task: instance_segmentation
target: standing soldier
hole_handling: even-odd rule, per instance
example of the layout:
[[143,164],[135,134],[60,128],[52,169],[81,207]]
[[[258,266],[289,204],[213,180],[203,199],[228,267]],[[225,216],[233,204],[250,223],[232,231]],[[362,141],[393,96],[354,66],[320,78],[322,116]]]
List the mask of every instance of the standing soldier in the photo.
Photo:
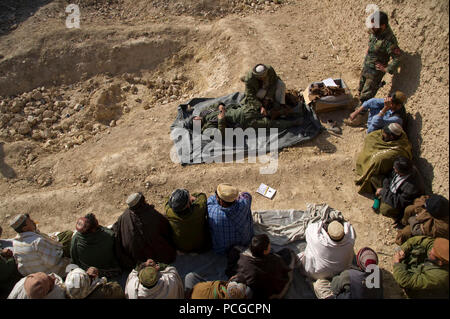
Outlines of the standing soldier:
[[[401,55],[401,51],[398,46],[397,40],[388,23],[388,17],[386,13],[377,10],[370,18],[371,20],[370,34],[368,49],[364,61],[358,91],[360,104],[374,97],[380,87],[381,80],[386,72],[393,74],[399,64],[399,59]],[[351,126],[358,126],[367,122],[367,111],[363,114],[361,113],[354,119],[347,118],[344,123]],[[379,24],[375,23],[377,18],[379,18]],[[392,56],[392,62],[388,62]]]

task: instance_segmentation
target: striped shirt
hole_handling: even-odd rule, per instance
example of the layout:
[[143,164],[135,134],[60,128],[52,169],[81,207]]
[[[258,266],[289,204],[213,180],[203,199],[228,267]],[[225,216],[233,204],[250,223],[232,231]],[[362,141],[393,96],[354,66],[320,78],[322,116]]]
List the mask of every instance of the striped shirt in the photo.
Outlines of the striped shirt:
[[62,244],[52,239],[46,235],[37,231],[35,232],[26,232],[20,233],[13,239],[13,254],[18,266],[18,271],[24,276],[38,272],[51,273],[55,273],[59,275],[64,275],[66,265],[71,261],[67,258],[63,258],[63,248]]

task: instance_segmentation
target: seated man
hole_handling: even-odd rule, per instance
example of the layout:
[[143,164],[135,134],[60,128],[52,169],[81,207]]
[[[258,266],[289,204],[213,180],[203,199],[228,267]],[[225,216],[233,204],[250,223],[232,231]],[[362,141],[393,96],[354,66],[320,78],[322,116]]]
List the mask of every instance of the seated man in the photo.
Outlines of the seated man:
[[449,243],[448,239],[440,238],[435,239],[423,236],[416,236],[409,239],[401,246],[401,250],[395,253],[394,257],[393,276],[397,283],[402,287],[409,298],[443,298],[448,299],[449,295],[449,277],[448,273],[449,251]]
[[201,252],[210,249],[210,236],[208,231],[207,214],[207,196],[203,193],[195,193],[191,195],[186,189],[176,189],[171,195],[165,206],[165,213],[172,229],[172,238],[176,248],[181,251],[186,253],[195,252]]
[[116,282],[108,282],[106,277],[99,277],[99,272],[97,268],[93,267],[89,267],[86,271],[80,268],[76,264],[72,264],[67,267],[66,272],[69,271],[66,277],[65,282],[66,293],[69,299],[125,299],[125,295],[120,285]]
[[83,217],[78,219],[76,226],[77,231],[72,238],[71,247],[71,252],[72,262],[86,271],[89,267],[95,267],[98,269],[100,277],[106,277],[110,279],[118,276],[122,273],[114,251],[114,232],[110,229],[99,225],[97,220],[94,214],[90,213]]
[[249,293],[250,291],[246,285],[241,283],[238,283],[232,279],[228,281],[208,281],[203,278],[193,271],[185,276],[185,299],[244,299],[249,297]]
[[238,261],[237,274],[234,276],[236,281],[247,285],[252,290],[252,299],[279,299],[283,298],[289,288],[291,281],[292,283],[294,265],[297,258],[293,252],[286,248],[282,252],[276,253],[270,252],[271,248],[269,237],[265,234],[255,235],[252,239],[250,247],[241,254]]
[[61,277],[54,273],[48,274],[42,272],[38,272],[29,275],[23,278],[16,284],[11,292],[8,297],[8,299],[66,299],[65,291],[64,282]]
[[361,177],[354,183],[360,186],[358,194],[374,194],[376,190],[372,185],[371,180],[373,176],[382,175],[387,175],[392,169],[394,160],[400,156],[412,159],[412,147],[404,131],[398,123],[391,123],[381,130],[377,130],[370,133],[365,137],[363,148],[359,154],[356,161],[356,173]]
[[406,207],[401,222],[405,227],[398,231],[396,242],[399,245],[403,244],[407,239],[413,236],[426,236],[434,238],[440,237],[448,239],[449,235],[449,203],[447,199],[440,195],[435,194],[430,196],[424,195],[414,200],[413,204]]
[[[414,199],[424,193],[424,187],[422,178],[417,169],[408,158],[400,156],[393,162],[393,169],[389,177],[383,178],[382,187],[377,188],[375,195],[380,199],[380,203],[379,212],[383,215],[394,219],[398,225],[403,216],[403,212],[407,205],[412,204]],[[375,181],[374,183],[379,185],[379,181]]]
[[215,253],[225,255],[231,247],[236,245],[241,246],[248,246],[254,233],[251,209],[252,196],[247,192],[239,193],[237,189],[231,185],[224,183],[217,186],[216,194],[209,197],[207,201],[208,211],[208,220],[210,232],[212,240],[212,247]]
[[[4,247],[0,240],[0,299],[6,299],[16,283],[22,278],[22,275],[18,272],[17,265],[13,256],[13,251],[9,248]],[[0,237],[2,234],[2,229],[0,225]]]
[[[65,267],[70,263],[70,259],[63,256],[64,252],[64,247],[63,243],[59,242],[45,234],[41,233],[37,228],[35,223],[28,214],[19,214],[11,221],[10,225],[18,234],[13,241],[13,254],[17,263],[19,272],[24,276],[40,272],[48,273],[54,273],[60,276],[64,276]],[[70,230],[59,234],[64,239],[71,238],[73,233]]]
[[406,118],[406,111],[404,105],[407,99],[405,94],[400,91],[393,92],[393,94],[386,98],[372,98],[366,101],[358,108],[354,112],[350,114],[349,119],[344,120],[344,123],[351,126],[353,122],[360,113],[364,111],[368,111],[367,132],[368,134],[376,130],[381,129],[385,126],[392,123],[397,123],[404,127],[404,122]]
[[378,257],[375,251],[370,248],[366,247],[359,250],[356,257],[357,267],[352,265],[350,269],[345,270],[338,275],[334,276],[331,282],[324,280],[317,280],[314,286],[316,294],[319,299],[383,299],[383,293],[381,271],[379,271],[380,277],[375,279],[378,282],[373,282],[373,287],[367,285],[368,276],[372,274],[372,271],[367,271],[367,267],[372,264],[378,265]]
[[356,237],[355,232],[351,224],[345,221],[332,220],[328,223],[323,221],[310,223],[305,231],[306,247],[304,252],[299,254],[300,261],[303,267],[304,273],[313,280],[322,279],[326,279],[330,280],[334,276],[349,268],[351,266],[354,255],[353,249]]
[[116,254],[122,269],[128,271],[134,268],[137,264],[145,261],[151,257],[165,263],[172,263],[176,257],[176,250],[172,242],[170,225],[167,219],[146,202],[142,193],[133,193],[128,198],[126,202],[128,207],[118,220],[112,227],[116,238],[115,240]]
[[175,267],[160,263],[155,263],[152,259],[148,259],[147,261],[139,265],[130,272],[125,289],[125,294],[128,299],[184,299],[184,294],[183,283]]

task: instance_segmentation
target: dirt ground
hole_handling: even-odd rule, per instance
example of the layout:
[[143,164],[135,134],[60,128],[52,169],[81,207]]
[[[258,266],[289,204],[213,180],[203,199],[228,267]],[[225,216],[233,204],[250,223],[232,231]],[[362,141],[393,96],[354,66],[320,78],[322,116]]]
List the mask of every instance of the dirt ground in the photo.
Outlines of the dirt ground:
[[[305,209],[307,203],[325,203],[341,211],[353,225],[357,234],[355,251],[368,245],[378,252],[383,272],[386,298],[403,298],[404,294],[392,278],[392,257],[396,232],[389,220],[372,212],[370,200],[358,195],[354,180],[355,158],[361,148],[365,134],[364,129],[342,126],[343,134],[339,138],[324,131],[314,140],[280,151],[277,174],[259,175],[260,163],[208,164],[182,166],[171,161],[170,126],[177,114],[177,106],[193,97],[216,97],[245,89],[239,79],[248,69],[260,62],[272,65],[289,88],[303,91],[308,84],[330,77],[343,78],[355,95],[368,38],[364,23],[367,3],[354,0],[337,1],[212,1],[79,0],[81,15],[79,30],[65,27],[67,1],[23,1],[19,4],[6,0],[0,4],[0,217],[4,238],[15,236],[7,223],[14,214],[29,212],[44,232],[74,229],[76,218],[93,211],[102,225],[112,224],[125,209],[125,199],[131,192],[140,191],[162,212],[165,199],[174,188],[183,187],[191,191],[212,194],[219,183],[229,182],[254,195],[252,209]],[[446,0],[416,1],[372,1],[389,14],[391,26],[405,55],[399,74],[385,76],[386,85],[378,92],[377,97],[384,97],[393,89],[402,89],[409,97],[406,107],[409,114],[408,135],[414,148],[414,158],[427,183],[427,191],[448,196],[448,155],[449,95],[448,32],[449,6]],[[333,119],[342,125],[350,110],[319,114],[320,120]],[[261,182],[278,190],[272,201],[255,193]]]

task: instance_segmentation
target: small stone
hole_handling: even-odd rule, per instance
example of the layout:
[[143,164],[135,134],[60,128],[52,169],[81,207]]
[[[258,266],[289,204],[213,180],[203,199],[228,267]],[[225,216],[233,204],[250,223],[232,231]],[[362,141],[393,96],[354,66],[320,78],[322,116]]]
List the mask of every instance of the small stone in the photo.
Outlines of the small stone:
[[150,104],[148,103],[144,104],[144,108],[143,106],[144,110],[147,110],[151,108]]
[[130,110],[128,106],[124,106],[123,108],[123,112],[125,113],[129,113]]
[[141,103],[143,101],[139,98],[137,98],[135,100],[137,103]]
[[308,56],[304,54],[303,54],[299,57],[302,59],[307,60],[308,58]]
[[82,183],[86,183],[88,180],[88,178],[86,176],[82,175],[81,177],[80,175],[80,180]]
[[116,121],[114,120],[112,120],[109,125],[111,127],[115,127],[116,125]]

